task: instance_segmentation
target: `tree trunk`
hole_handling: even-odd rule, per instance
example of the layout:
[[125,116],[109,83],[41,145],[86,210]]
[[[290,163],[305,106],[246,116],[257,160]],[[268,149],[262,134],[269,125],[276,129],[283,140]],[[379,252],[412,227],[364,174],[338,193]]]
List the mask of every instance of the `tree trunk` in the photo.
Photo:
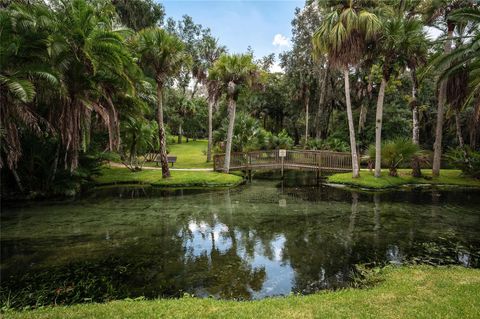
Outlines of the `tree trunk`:
[[323,137],[324,128],[325,122],[324,120],[326,111],[326,105],[325,105],[327,85],[329,74],[329,66],[328,63],[325,69],[323,80],[321,84],[320,91],[319,101],[315,124],[316,124],[316,138],[319,139]]
[[305,148],[306,146],[308,141],[309,129],[309,90],[307,89],[305,97],[305,142]]
[[387,80],[383,76],[381,84],[378,95],[376,114],[375,138],[375,174],[374,172],[375,177],[381,177],[381,145],[382,139],[381,135],[382,131],[383,109],[385,90]]
[[343,71],[344,72],[345,90],[345,94],[347,110],[348,123],[349,127],[350,142],[352,161],[352,178],[359,178],[359,165],[356,146],[355,133],[353,118],[351,102],[350,95],[350,91],[349,72],[346,66]]
[[213,133],[213,107],[214,101],[210,100],[209,98],[208,105],[208,137],[207,156],[207,162],[211,162],[212,158],[212,153]]
[[419,133],[420,129],[419,124],[419,116],[417,98],[417,91],[418,83],[416,73],[416,69],[412,68],[411,72],[412,82],[412,99],[411,103],[412,113],[412,142],[417,145],[419,145]]
[[160,159],[162,170],[162,178],[166,178],[170,177],[170,172],[169,170],[166,150],[166,140],[164,124],[163,119],[163,105],[162,86],[161,82],[157,80],[157,118],[159,134],[160,154]]
[[16,183],[18,188],[21,193],[24,193],[24,188],[21,182],[21,180],[15,168],[11,168],[11,171]]
[[[440,171],[442,151],[443,124],[444,120],[444,110],[446,102],[446,97],[447,81],[443,80],[440,84],[438,99],[436,128],[435,133],[434,153],[432,169],[432,176],[437,177],[440,175]],[[444,46],[444,53],[447,54],[451,52],[451,45],[453,33],[453,27],[449,26],[448,31],[447,39]]]
[[178,138],[177,143],[180,144],[182,143],[182,133],[183,135],[182,128],[182,123],[179,123],[178,134]]
[[227,134],[227,139],[225,153],[224,171],[225,173],[229,173],[230,163],[232,144],[234,126],[235,116],[236,102],[233,97],[229,97],[228,112],[229,118],[229,122]]
[[455,109],[455,119],[456,133],[458,141],[460,148],[464,149],[464,141],[462,133],[460,117],[460,113],[458,109]]

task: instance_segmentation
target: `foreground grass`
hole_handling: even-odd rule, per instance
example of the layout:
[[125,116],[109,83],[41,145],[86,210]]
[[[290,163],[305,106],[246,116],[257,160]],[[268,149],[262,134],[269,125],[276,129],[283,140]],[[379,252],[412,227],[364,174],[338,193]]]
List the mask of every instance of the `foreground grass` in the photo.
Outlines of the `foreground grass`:
[[[173,156],[177,156],[177,162],[174,164],[174,168],[212,168],[214,164],[206,162],[206,153],[208,144],[208,140],[197,140],[195,141],[191,140],[187,143],[185,141],[181,144],[168,144],[169,151],[169,155]],[[146,163],[145,166],[156,166],[156,163]]]
[[112,167],[105,167],[101,169],[101,174],[95,178],[95,182],[100,185],[121,184],[143,184],[161,187],[229,187],[238,185],[243,181],[242,177],[234,175],[207,171],[171,171],[171,177],[167,179],[163,179],[161,170],[143,170],[139,172],[132,172],[126,168]]
[[376,276],[383,281],[371,289],[347,289],[334,292],[319,293],[307,296],[291,296],[283,298],[271,298],[258,301],[241,302],[191,298],[175,299],[162,299],[150,301],[117,301],[104,304],[87,304],[64,307],[57,307],[21,312],[7,312],[4,318],[320,318],[478,318],[480,306],[480,270],[457,267],[441,267],[417,266],[415,267],[387,268]]
[[431,170],[423,170],[422,173],[426,176],[423,178],[418,178],[412,177],[410,169],[399,169],[399,177],[392,177],[388,175],[388,170],[382,170],[382,176],[379,178],[375,178],[372,171],[362,170],[359,178],[353,179],[351,173],[345,173],[335,174],[328,177],[328,182],[366,188],[378,189],[398,187],[404,185],[416,184],[421,185],[451,185],[471,187],[480,187],[480,180],[462,176],[460,170],[442,170],[439,178],[432,178],[431,174]]

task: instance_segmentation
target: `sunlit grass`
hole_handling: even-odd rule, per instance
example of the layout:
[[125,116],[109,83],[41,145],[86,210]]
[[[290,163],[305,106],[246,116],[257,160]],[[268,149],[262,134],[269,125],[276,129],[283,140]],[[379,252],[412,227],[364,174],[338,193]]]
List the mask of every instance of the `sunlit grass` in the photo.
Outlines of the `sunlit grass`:
[[291,296],[283,298],[270,298],[258,301],[243,302],[193,298],[171,299],[161,299],[150,301],[117,301],[104,304],[86,304],[64,307],[55,307],[23,312],[7,312],[4,318],[321,318],[477,318],[480,307],[480,270],[457,267],[441,267],[417,266],[415,267],[387,268],[377,275],[381,282],[372,288],[366,289],[347,289],[334,292],[319,293],[307,296]]
[[115,184],[144,184],[163,187],[224,187],[235,186],[239,184],[243,181],[242,177],[234,175],[207,171],[171,171],[171,177],[166,179],[162,178],[162,174],[161,170],[144,170],[137,172],[132,172],[126,168],[111,167],[111,168],[106,167],[101,169],[101,175],[95,177],[95,182],[100,185]]
[[480,187],[480,180],[475,179],[463,176],[460,170],[449,170],[445,169],[441,171],[440,177],[436,178],[432,178],[431,170],[423,170],[424,178],[416,178],[411,175],[411,169],[398,169],[399,177],[393,177],[388,175],[388,170],[382,170],[382,176],[379,178],[375,178],[372,171],[362,170],[359,178],[352,178],[352,173],[345,173],[335,174],[328,177],[328,182],[368,188],[389,188],[412,184],[418,184],[423,185],[427,184],[438,185],[452,185],[473,187]]
[[[176,168],[212,168],[213,166],[212,162],[208,163],[206,161],[206,153],[208,144],[207,140],[191,140],[187,143],[184,138],[183,144],[172,144],[168,145],[169,151],[169,156],[177,156],[177,161],[173,167]],[[157,164],[152,162],[144,164],[147,166],[157,166]]]

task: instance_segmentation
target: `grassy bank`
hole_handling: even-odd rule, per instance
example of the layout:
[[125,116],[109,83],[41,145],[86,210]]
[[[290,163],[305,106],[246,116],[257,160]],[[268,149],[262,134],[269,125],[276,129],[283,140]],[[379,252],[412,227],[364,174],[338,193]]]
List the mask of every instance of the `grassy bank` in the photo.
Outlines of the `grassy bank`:
[[[184,138],[184,142],[181,144],[168,144],[169,152],[169,156],[177,156],[177,161],[174,165],[174,168],[212,168],[214,164],[206,162],[206,153],[208,144],[207,140],[195,140],[197,141],[190,140],[187,144]],[[157,163],[146,163],[145,166],[157,166]]]
[[422,173],[424,174],[424,178],[416,178],[411,175],[411,169],[399,169],[399,177],[392,177],[388,175],[388,170],[382,170],[382,176],[379,178],[375,178],[372,171],[362,170],[359,178],[353,179],[351,173],[345,173],[335,174],[328,177],[328,182],[358,187],[376,189],[399,187],[405,185],[450,185],[470,187],[480,187],[480,180],[462,176],[460,170],[442,170],[439,178],[432,178],[431,174],[431,170],[424,170]]
[[478,318],[478,309],[480,309],[480,270],[468,269],[457,267],[446,268],[442,267],[436,268],[424,266],[388,268],[377,275],[382,281],[371,289],[347,289],[334,292],[319,293],[307,296],[291,296],[284,298],[271,298],[259,301],[241,302],[191,298],[173,299],[162,299],[151,301],[117,301],[104,304],[87,304],[64,307],[55,307],[23,312],[10,312],[5,314],[5,318],[312,318],[316,317],[333,318]]
[[167,179],[163,179],[161,170],[143,170],[139,172],[132,172],[126,168],[112,167],[110,168],[106,167],[101,169],[101,174],[94,179],[98,185],[125,184],[143,184],[161,187],[180,187],[184,188],[197,187],[230,187],[238,185],[243,181],[242,177],[234,175],[207,171],[171,171],[171,177]]

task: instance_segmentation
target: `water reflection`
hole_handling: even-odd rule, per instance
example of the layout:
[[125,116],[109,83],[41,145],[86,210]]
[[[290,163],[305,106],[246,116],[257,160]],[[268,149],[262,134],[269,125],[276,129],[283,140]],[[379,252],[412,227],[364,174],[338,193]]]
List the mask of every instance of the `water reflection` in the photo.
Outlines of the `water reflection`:
[[[349,283],[354,265],[360,263],[378,264],[389,263],[401,264],[406,261],[424,261],[437,264],[454,263],[470,267],[479,267],[480,199],[478,192],[462,192],[422,191],[381,194],[367,194],[335,189],[323,186],[281,184],[277,181],[254,181],[251,185],[219,192],[168,192],[152,188],[104,188],[79,201],[66,204],[37,204],[5,209],[2,215],[1,273],[2,279],[2,295],[9,291],[25,296],[23,304],[38,302],[38,294],[43,294],[43,303],[48,304],[53,299],[65,303],[82,302],[83,298],[92,298],[97,301],[138,296],[180,296],[185,292],[206,297],[245,299],[255,299],[294,292],[310,293],[321,289],[343,287]],[[61,290],[61,297],[57,293],[63,284],[74,288]]]

